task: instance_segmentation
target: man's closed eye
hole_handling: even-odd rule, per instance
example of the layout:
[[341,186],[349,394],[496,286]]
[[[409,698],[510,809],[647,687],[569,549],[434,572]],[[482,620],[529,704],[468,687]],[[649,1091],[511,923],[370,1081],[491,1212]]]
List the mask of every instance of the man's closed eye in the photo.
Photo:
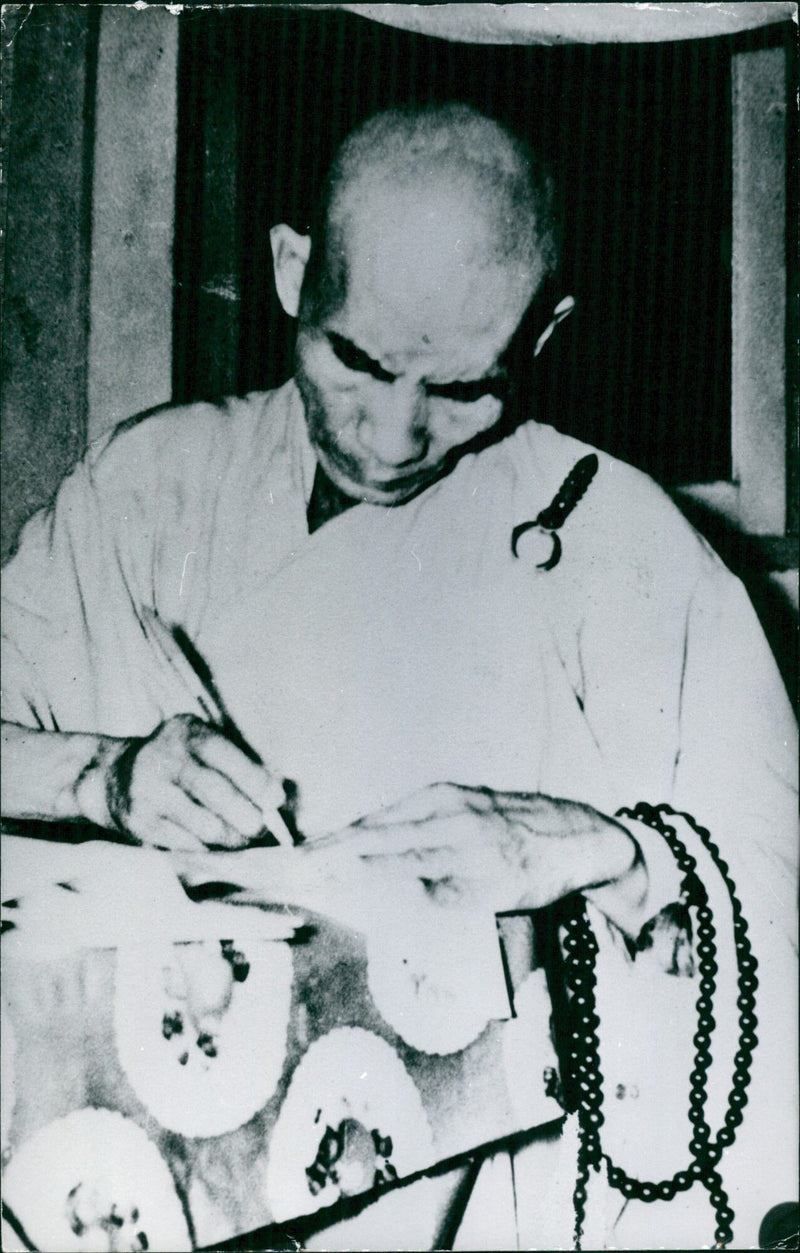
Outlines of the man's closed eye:
[[375,360],[351,341],[333,332],[328,332],[328,339],[335,356],[347,369],[361,373],[365,373],[380,381],[393,382],[396,376],[386,370]]
[[[504,402],[508,392],[508,380],[504,373],[475,380],[465,381],[458,380],[448,383],[426,383],[425,388],[427,395],[465,404],[475,403],[489,394]],[[384,382],[394,382],[397,376],[388,371],[350,340],[334,332],[328,332],[328,339],[335,356],[349,370],[370,375],[374,379]]]
[[464,382],[457,381],[445,384],[426,384],[426,393],[432,397],[438,397],[460,403],[467,404],[474,403],[486,396],[490,395],[502,401],[506,399],[508,391],[508,381],[505,376],[500,375],[472,381]]

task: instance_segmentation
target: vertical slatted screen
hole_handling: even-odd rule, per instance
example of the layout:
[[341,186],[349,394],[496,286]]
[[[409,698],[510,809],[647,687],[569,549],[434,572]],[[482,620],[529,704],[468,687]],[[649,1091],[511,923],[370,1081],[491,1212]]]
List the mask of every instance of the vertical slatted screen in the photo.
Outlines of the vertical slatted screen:
[[[268,230],[278,220],[306,228],[314,195],[337,144],[352,127],[375,109],[397,103],[457,98],[472,102],[526,136],[555,169],[567,204],[564,285],[578,300],[577,312],[554,335],[532,372],[526,367],[517,393],[525,411],[636,463],[666,483],[730,477],[730,240],[731,192],[730,59],[733,42],[727,38],[661,44],[573,45],[548,48],[463,45],[383,27],[348,13],[268,6],[257,9],[185,10],[181,18],[174,393],[180,400],[277,385],[292,373],[293,328],[279,308],[272,282]],[[767,42],[784,37],[778,27],[744,37]]]

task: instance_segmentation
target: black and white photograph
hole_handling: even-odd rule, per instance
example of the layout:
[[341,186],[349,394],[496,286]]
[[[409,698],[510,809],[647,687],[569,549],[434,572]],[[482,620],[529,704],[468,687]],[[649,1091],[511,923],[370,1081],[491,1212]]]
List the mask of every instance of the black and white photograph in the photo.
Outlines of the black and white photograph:
[[222,1253],[242,1251],[798,1249],[798,1062],[798,16],[796,3],[136,3],[3,4],[0,28],[0,227],[2,231],[2,697],[1,1186],[3,1253]]

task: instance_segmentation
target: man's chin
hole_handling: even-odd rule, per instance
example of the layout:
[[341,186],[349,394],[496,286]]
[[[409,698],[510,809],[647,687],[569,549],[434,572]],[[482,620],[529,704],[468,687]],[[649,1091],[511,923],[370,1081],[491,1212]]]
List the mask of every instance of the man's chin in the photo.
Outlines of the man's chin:
[[411,499],[432,483],[440,476],[441,471],[437,469],[380,482],[367,479],[361,480],[345,472],[325,458],[323,462],[323,467],[328,477],[341,492],[354,499],[372,504],[388,506],[400,504]]

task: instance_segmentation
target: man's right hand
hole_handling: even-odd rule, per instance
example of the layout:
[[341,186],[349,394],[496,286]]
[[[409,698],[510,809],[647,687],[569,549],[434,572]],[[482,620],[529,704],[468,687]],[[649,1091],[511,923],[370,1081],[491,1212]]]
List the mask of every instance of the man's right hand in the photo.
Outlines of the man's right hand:
[[219,730],[193,715],[178,715],[161,724],[148,738],[128,740],[120,753],[106,765],[105,787],[109,816],[116,827],[144,843],[162,848],[192,850],[202,847],[243,848],[265,832],[265,814],[286,801],[280,780],[238,747]]
[[126,739],[39,731],[4,722],[3,815],[10,818],[81,819],[122,832],[140,843],[164,849],[244,848],[269,829],[269,814],[286,801],[282,781],[223,734],[221,730],[192,715],[182,714],[165,721],[147,737]]

